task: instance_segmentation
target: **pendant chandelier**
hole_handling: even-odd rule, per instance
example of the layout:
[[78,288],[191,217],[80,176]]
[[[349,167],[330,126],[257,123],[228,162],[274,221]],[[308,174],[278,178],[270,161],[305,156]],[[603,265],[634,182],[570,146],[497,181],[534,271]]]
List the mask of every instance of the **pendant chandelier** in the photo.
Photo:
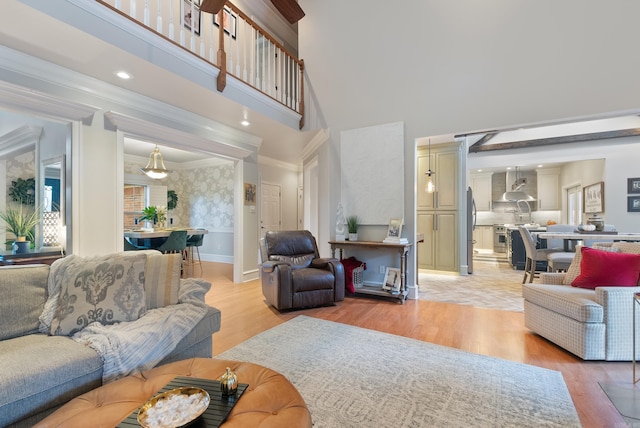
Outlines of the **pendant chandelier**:
[[430,145],[430,140],[429,138],[428,145],[429,170],[426,173],[427,177],[427,182],[425,187],[425,191],[428,193],[432,193],[435,191],[435,187],[433,177],[434,171],[431,170],[431,154],[430,150],[431,144]]
[[151,178],[156,179],[162,179],[166,177],[169,172],[164,165],[162,156],[157,145],[156,146],[152,153],[150,154],[148,163],[146,167],[141,169],[141,171]]

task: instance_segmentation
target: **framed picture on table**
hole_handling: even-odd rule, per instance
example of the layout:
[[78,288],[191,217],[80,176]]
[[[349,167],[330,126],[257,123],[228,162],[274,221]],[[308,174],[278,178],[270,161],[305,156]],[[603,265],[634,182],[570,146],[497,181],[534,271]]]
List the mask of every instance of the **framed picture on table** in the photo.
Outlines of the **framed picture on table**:
[[385,274],[385,278],[382,287],[383,290],[394,292],[399,292],[401,285],[401,274],[400,269],[396,268],[387,267]]
[[389,222],[387,238],[400,238],[402,233],[403,219],[401,218],[391,218]]
[[600,213],[604,212],[604,182],[600,182],[587,186],[583,187],[583,203],[584,213]]

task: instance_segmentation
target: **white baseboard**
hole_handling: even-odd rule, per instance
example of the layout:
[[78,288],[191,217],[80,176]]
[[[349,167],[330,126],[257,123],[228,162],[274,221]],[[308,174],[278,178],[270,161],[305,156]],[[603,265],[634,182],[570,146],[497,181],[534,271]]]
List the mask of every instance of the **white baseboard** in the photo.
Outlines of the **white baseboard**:
[[233,258],[233,256],[227,256],[223,255],[211,254],[200,253],[201,260],[204,261],[222,263],[228,264],[232,264],[234,263]]

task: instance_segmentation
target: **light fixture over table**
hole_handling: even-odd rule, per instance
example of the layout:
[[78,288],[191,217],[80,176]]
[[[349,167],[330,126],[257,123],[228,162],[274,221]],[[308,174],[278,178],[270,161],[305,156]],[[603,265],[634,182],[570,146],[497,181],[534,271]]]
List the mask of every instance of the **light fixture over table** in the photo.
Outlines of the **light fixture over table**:
[[430,144],[430,140],[429,138],[428,145],[429,170],[426,173],[427,177],[427,182],[425,187],[425,191],[429,193],[433,193],[435,191],[435,187],[434,183],[433,178],[434,171],[431,170],[431,163]]
[[141,171],[151,178],[156,179],[162,179],[166,177],[169,172],[164,165],[162,156],[157,145],[153,151],[150,155],[148,163],[146,167],[141,169]]

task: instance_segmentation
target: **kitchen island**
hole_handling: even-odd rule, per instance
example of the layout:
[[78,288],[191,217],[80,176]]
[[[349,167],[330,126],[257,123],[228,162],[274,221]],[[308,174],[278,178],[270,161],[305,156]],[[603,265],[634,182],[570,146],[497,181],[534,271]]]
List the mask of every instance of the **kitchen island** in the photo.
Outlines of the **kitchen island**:
[[[526,262],[526,251],[522,237],[518,228],[520,225],[511,224],[506,225],[507,235],[507,258],[513,269],[520,270],[524,270]],[[538,234],[539,233],[546,232],[546,227],[538,225],[523,225],[532,233]],[[542,270],[543,271],[547,269],[547,261],[538,261],[536,264],[536,270]],[[541,242],[539,248],[546,248],[546,243]]]

